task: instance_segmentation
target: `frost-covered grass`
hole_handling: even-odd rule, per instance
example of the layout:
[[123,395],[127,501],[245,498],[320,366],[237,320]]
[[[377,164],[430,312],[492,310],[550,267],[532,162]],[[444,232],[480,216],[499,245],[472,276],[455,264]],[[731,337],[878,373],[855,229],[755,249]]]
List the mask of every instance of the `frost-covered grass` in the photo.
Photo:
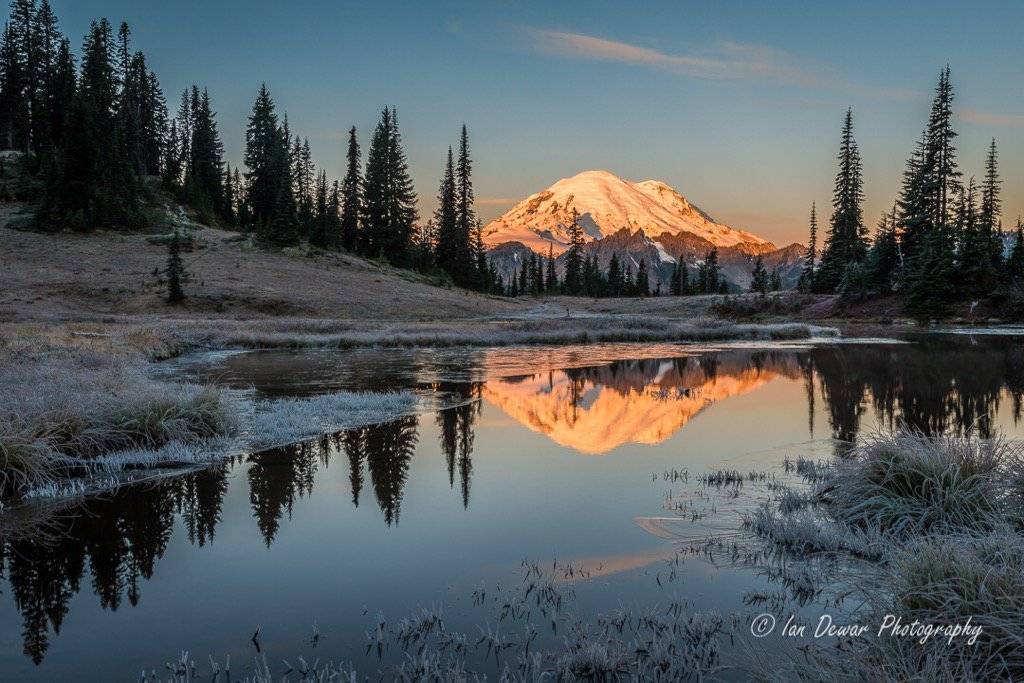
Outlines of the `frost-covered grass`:
[[837,335],[837,330],[798,323],[764,324],[737,324],[715,320],[683,321],[661,317],[619,315],[526,319],[493,319],[452,324],[430,323],[381,324],[370,327],[363,325],[347,325],[333,321],[303,320],[247,322],[244,326],[230,323],[211,325],[196,323],[189,326],[190,341],[212,348],[279,348],[446,347],[469,346],[476,347],[522,345],[565,345],[607,342],[700,342],[738,340],[788,340]]
[[6,494],[48,484],[61,475],[87,467],[95,458],[111,452],[135,449],[154,450],[172,443],[188,443],[235,434],[238,423],[229,401],[215,388],[190,384],[168,384],[147,377],[139,360],[97,349],[70,346],[38,349],[4,349],[0,368],[0,487]]
[[[148,468],[193,467],[246,451],[283,445],[341,429],[391,419],[414,411],[417,399],[413,394],[346,393],[257,404],[249,396],[216,387],[157,380],[147,372],[147,358],[170,353],[179,345],[165,335],[133,328],[112,332],[96,332],[93,327],[23,328],[20,333],[0,337],[0,497],[69,497],[117,483],[117,473]],[[74,477],[90,477],[88,484]]]
[[416,395],[408,391],[381,393],[357,392],[343,392],[303,398],[283,399],[265,403],[248,409],[245,415],[244,441],[250,449],[261,449],[282,445],[318,436],[324,433],[391,420],[412,413],[418,404]]
[[874,528],[886,533],[906,535],[922,532],[964,531],[986,531],[1004,523],[1020,523],[1024,517],[1013,482],[1020,480],[1020,445],[1004,441],[957,438],[930,438],[917,434],[905,432],[876,436],[855,450],[849,459],[838,461],[817,488],[831,515],[845,524],[862,528]]
[[[392,622],[377,614],[366,634],[365,653],[374,658],[358,667],[296,656],[274,662],[260,654],[250,666],[232,667],[230,660],[193,660],[186,651],[162,668],[142,672],[140,681],[186,683],[201,680],[226,680],[265,683],[272,681],[355,681],[364,679],[410,681],[467,681],[494,680],[510,683],[532,681],[695,681],[711,679],[722,670],[721,652],[743,622],[737,615],[724,618],[716,611],[690,611],[683,600],[645,610],[626,608],[588,620],[572,613],[573,590],[557,578],[581,572],[581,568],[524,562],[525,577],[519,586],[481,587],[473,593],[473,609],[484,610],[474,631],[464,632],[450,629],[438,607]],[[315,629],[311,643],[319,643],[319,630]],[[545,631],[558,634],[545,640]],[[492,594],[502,599],[485,599]]]
[[1022,506],[1024,467],[1020,443],[973,438],[933,437],[902,431],[873,437],[833,463],[807,468],[804,474],[811,485],[807,491],[784,491],[745,519],[747,528],[774,546],[800,556],[822,552],[838,552],[873,561],[877,571],[864,574],[853,582],[864,603],[856,622],[881,625],[887,617],[939,627],[968,623],[982,629],[976,640],[936,636],[921,644],[918,639],[873,632],[865,637],[845,640],[835,647],[816,645],[784,660],[757,658],[751,674],[763,680],[1024,680],[1024,510]]

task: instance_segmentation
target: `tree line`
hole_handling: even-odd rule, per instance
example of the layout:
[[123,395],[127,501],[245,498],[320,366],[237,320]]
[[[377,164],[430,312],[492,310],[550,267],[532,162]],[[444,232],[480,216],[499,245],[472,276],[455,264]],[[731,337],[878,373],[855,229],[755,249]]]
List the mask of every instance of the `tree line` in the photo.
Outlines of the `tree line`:
[[606,269],[601,268],[597,254],[586,249],[578,213],[574,208],[571,222],[567,229],[569,241],[568,248],[564,254],[564,277],[558,276],[554,254],[551,245],[546,257],[531,251],[514,270],[507,282],[501,282],[501,290],[506,296],[539,295],[557,294],[598,298],[607,297],[638,297],[671,295],[675,296],[727,292],[728,282],[721,274],[717,246],[710,249],[692,277],[681,256],[674,264],[667,288],[663,288],[659,279],[652,287],[647,259],[636,260],[613,251]]
[[266,246],[288,246],[304,242],[321,249],[343,249],[398,266],[445,273],[459,285],[484,290],[496,289],[497,276],[487,263],[480,224],[475,215],[468,130],[462,125],[457,162],[449,155],[437,213],[425,226],[417,226],[417,197],[408,168],[395,108],[384,108],[372,135],[364,168],[355,127],[350,128],[344,178],[332,180],[314,164],[309,140],[293,132],[286,115],[280,116],[266,84],[259,88],[245,130],[244,170],[227,165],[210,92],[196,84],[183,91],[176,113],[171,116],[156,73],[149,69],[143,52],[133,50],[129,25],[122,23],[116,33],[107,18],[93,21],[83,42],[79,65],[68,38],[62,35],[48,0],[12,0],[10,18],[0,39],[0,146],[23,152],[28,172],[42,181],[39,227],[51,229],[140,228],[152,221],[146,206],[157,184],[197,213],[201,222],[253,233]]
[[957,160],[953,114],[954,93],[948,65],[940,74],[926,125],[904,170],[902,184],[892,209],[882,215],[872,240],[863,222],[863,167],[853,131],[853,111],[847,110],[842,130],[830,221],[824,247],[818,254],[816,209],[812,204],[808,249],[799,284],[801,290],[860,298],[871,295],[899,295],[910,312],[924,316],[943,316],[957,300],[990,297],[999,302],[1024,287],[1024,230],[1018,217],[1013,245],[1007,254],[1001,221],[1000,179],[996,141],[992,139],[984,159],[984,173],[979,183],[972,177],[965,182]]

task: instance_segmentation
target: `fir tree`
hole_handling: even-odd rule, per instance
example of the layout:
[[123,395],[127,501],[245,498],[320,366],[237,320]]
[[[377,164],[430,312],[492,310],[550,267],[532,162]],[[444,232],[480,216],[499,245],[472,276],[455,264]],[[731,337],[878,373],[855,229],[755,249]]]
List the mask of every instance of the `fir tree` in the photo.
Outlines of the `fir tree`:
[[782,288],[782,283],[780,271],[778,267],[774,267],[771,273],[769,283],[769,289],[774,292],[780,291]]
[[955,238],[957,214],[954,201],[960,194],[960,173],[956,160],[956,150],[953,144],[957,134],[952,127],[952,104],[954,96],[947,67],[941,72],[925,133],[912,167],[913,172],[904,182],[904,231],[901,245],[906,263],[906,285],[909,309],[920,315],[939,315],[947,310],[950,300],[957,294],[953,282],[955,275]]
[[1001,182],[998,172],[998,161],[996,141],[993,137],[991,141],[985,164],[985,174],[981,189],[981,198],[980,213],[978,217],[978,224],[980,235],[980,241],[986,245],[990,267],[989,277],[991,285],[994,282],[1002,264],[1003,250],[1003,242],[1001,232],[999,228],[999,218],[1001,210],[1000,188]]
[[385,108],[382,112],[368,153],[364,185],[364,224],[362,228],[363,252],[371,256],[383,256],[396,265],[407,265],[416,216],[416,201],[398,128],[395,111]]
[[330,192],[326,172],[321,171],[318,175],[314,184],[313,197],[310,210],[312,216],[310,220],[311,226],[309,241],[311,245],[324,249],[336,247],[336,236],[333,231],[334,221],[331,215]]
[[92,23],[84,45],[81,75],[73,103],[67,131],[67,145],[60,168],[50,177],[40,221],[53,225],[68,224],[78,229],[105,227],[123,228],[137,226],[141,220],[139,190],[131,164],[120,143],[122,131],[117,114],[118,93],[112,32],[109,22],[103,20]]
[[[244,160],[248,170],[245,174],[247,185],[247,202],[253,223],[260,229],[268,225],[273,218],[282,180],[279,173],[282,141],[282,134],[279,128],[275,105],[265,84],[262,84],[254,104],[247,124]],[[189,132],[181,128],[181,116],[179,115],[178,136],[187,137]]]
[[553,245],[549,242],[549,253],[547,259],[547,269],[545,283],[545,290],[550,293],[556,293],[559,286],[556,269],[555,259],[553,255]]
[[566,254],[566,260],[564,284],[564,289],[567,294],[576,295],[582,291],[583,283],[582,278],[583,274],[582,251],[584,244],[583,231],[580,225],[578,213],[574,207],[572,214],[572,220],[568,227],[569,247]]
[[817,257],[817,228],[816,205],[813,201],[809,222],[809,232],[808,245],[803,266],[799,277],[798,288],[801,291],[809,291],[812,289]]
[[1012,248],[1004,266],[1006,277],[1009,281],[1019,284],[1024,284],[1024,224],[1019,217],[1016,225],[1014,246]]
[[641,258],[638,267],[636,279],[636,295],[643,297],[650,296],[650,289],[646,258]]
[[940,317],[948,313],[950,301],[953,297],[955,271],[953,265],[954,256],[953,249],[947,234],[943,231],[932,231],[925,236],[924,240],[909,267],[911,271],[908,278],[907,305],[910,312],[923,317]]
[[977,210],[976,191],[973,177],[966,186],[961,189],[954,227],[954,233],[959,246],[957,255],[958,279],[962,291],[974,295],[984,295],[992,291],[996,283],[999,271],[993,267],[991,252],[991,235],[981,223]]
[[891,292],[896,281],[899,267],[899,246],[896,228],[896,206],[891,213],[883,213],[878,225],[874,241],[869,251],[866,263],[868,287],[884,295]]
[[[483,238],[483,224],[481,220],[476,219],[472,232],[471,256],[471,263],[475,269],[475,287],[482,291],[486,291],[490,288],[489,269],[486,248]],[[541,282],[538,292],[543,290],[543,283]],[[538,264],[538,273],[542,270]]]
[[470,284],[473,271],[471,243],[471,232],[476,222],[474,206],[474,196],[472,184],[472,161],[470,157],[467,126],[463,124],[461,129],[458,159],[456,170],[456,208],[458,241],[456,243],[457,250],[455,256],[458,263],[453,274],[457,280],[462,279],[463,286]]
[[342,246],[349,252],[355,251],[359,242],[358,233],[361,218],[362,196],[362,179],[360,173],[360,150],[357,139],[355,126],[350,129],[346,160],[346,173],[342,182],[341,191],[341,218]]
[[464,273],[459,272],[463,264],[460,260],[461,249],[458,221],[458,205],[453,150],[449,147],[445,166],[437,197],[438,206],[435,211],[434,220],[437,230],[437,242],[435,256],[437,264],[460,284],[464,284]]
[[705,293],[717,293],[724,281],[720,281],[720,269],[718,263],[718,252],[717,247],[712,247],[706,256],[704,265],[701,291]]
[[610,296],[620,296],[622,288],[622,272],[617,252],[613,252],[610,259],[607,277],[608,285],[608,292]]
[[183,301],[186,297],[183,290],[183,283],[187,281],[189,277],[181,258],[181,237],[179,232],[176,228],[168,244],[168,251],[166,267],[163,274],[167,285],[166,302],[174,306]]
[[763,262],[763,257],[759,254],[756,259],[752,274],[752,279],[750,287],[750,291],[766,295],[769,290],[769,282],[768,275]]
[[216,114],[212,111],[208,91],[204,90],[200,93],[197,87],[193,86],[191,113],[191,142],[189,146],[191,153],[187,175],[188,180],[184,191],[187,202],[208,219],[226,218],[224,214],[224,149],[218,132],[215,118]]
[[863,190],[861,161],[858,148],[853,135],[852,110],[848,109],[843,126],[840,150],[838,155],[839,167],[836,177],[833,198],[833,212],[820,266],[813,279],[814,290],[827,293],[835,291],[848,264],[863,261],[867,249],[862,214]]

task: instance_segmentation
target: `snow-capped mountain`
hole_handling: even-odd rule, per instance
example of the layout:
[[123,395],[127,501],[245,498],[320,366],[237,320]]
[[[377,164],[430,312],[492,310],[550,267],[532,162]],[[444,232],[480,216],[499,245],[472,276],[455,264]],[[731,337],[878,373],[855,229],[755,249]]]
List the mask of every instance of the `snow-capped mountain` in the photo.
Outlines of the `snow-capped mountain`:
[[573,209],[577,210],[587,241],[603,239],[625,228],[631,231],[642,230],[647,237],[657,239],[659,235],[691,235],[720,248],[731,247],[747,253],[766,253],[776,249],[771,243],[749,232],[738,230],[717,222],[664,182],[653,180],[629,182],[606,171],[590,170],[557,182],[544,191],[531,195],[485,227],[483,240],[490,249],[508,242],[518,242],[536,252],[546,254],[550,246],[557,256],[568,247],[567,227],[571,222]]

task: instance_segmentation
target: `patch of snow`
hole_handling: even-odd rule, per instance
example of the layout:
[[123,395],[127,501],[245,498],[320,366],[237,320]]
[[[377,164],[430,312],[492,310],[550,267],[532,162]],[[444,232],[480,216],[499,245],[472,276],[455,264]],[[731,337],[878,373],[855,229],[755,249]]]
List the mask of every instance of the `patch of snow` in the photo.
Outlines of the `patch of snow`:
[[664,263],[675,263],[678,261],[673,257],[666,251],[661,243],[657,241],[652,242],[657,249],[660,261]]

